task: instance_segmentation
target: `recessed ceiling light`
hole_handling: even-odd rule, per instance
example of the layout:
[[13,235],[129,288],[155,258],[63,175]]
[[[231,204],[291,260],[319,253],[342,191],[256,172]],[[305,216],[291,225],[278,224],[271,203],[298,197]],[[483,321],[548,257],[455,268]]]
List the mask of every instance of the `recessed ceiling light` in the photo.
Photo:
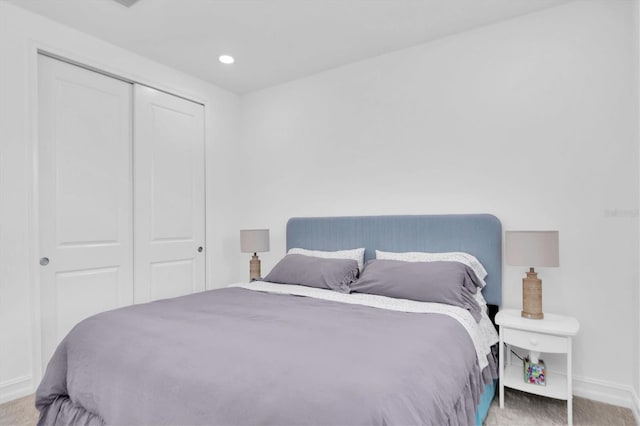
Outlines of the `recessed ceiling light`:
[[218,58],[221,63],[226,64],[233,64],[235,60],[234,59],[232,56],[228,55],[222,55]]

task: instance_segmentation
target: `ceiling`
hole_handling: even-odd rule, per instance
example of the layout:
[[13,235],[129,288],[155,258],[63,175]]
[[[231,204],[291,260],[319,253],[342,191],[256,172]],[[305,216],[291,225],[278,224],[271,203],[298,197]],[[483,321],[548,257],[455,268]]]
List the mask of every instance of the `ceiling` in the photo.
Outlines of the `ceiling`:
[[[310,75],[328,69],[419,44],[451,34],[565,3],[570,0],[141,0],[129,8],[110,0],[7,0],[16,5],[32,11],[237,93],[242,94]],[[231,54],[237,61],[232,65],[222,65],[217,59],[220,54]]]

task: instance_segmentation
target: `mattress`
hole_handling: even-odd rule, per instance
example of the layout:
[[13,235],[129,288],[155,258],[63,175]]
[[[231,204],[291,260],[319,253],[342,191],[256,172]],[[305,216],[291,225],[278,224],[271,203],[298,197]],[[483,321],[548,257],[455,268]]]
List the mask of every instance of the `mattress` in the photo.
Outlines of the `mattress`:
[[491,332],[479,324],[474,331],[462,320],[438,307],[413,310],[401,307],[402,302],[390,301],[390,306],[372,306],[370,302],[334,300],[316,295],[297,294],[295,288],[278,291],[256,284],[252,286],[221,289],[119,309],[94,316],[79,323],[59,345],[36,393],[36,405],[41,413],[39,424],[228,424],[248,425],[271,424],[315,424],[338,425],[389,424],[475,424],[480,399],[487,385],[491,385],[497,374],[495,351],[491,351]]

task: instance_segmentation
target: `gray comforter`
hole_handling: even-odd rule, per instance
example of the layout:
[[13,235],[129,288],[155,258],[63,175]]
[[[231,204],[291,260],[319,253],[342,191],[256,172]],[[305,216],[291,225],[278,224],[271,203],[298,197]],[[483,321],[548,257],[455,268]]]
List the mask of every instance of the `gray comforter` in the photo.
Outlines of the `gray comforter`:
[[477,404],[485,383],[495,376],[495,371],[480,371],[472,341],[463,327],[446,315],[405,313],[296,296],[270,294],[238,288],[228,288],[128,307],[96,315],[78,324],[61,343],[49,364],[36,396],[36,404],[41,413],[39,424],[118,424],[269,425],[473,424]]

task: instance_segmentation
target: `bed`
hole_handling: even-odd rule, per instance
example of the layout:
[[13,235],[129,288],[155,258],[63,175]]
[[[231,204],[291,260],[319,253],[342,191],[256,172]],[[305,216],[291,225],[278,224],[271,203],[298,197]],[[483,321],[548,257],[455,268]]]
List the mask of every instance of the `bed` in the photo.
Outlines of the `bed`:
[[[39,424],[259,424],[282,425],[305,424],[347,425],[378,424],[481,424],[495,393],[497,336],[487,329],[488,316],[477,322],[472,316],[446,307],[366,294],[342,294],[331,291],[300,286],[257,282],[129,307],[99,314],[79,323],[60,344],[50,362],[36,394],[36,405],[41,413]],[[487,277],[482,293],[488,305],[501,305],[502,232],[499,220],[488,214],[317,218],[291,218],[287,225],[287,247],[329,251],[364,246],[366,261],[375,257],[375,250],[447,252],[460,251],[473,254],[486,269]]]

